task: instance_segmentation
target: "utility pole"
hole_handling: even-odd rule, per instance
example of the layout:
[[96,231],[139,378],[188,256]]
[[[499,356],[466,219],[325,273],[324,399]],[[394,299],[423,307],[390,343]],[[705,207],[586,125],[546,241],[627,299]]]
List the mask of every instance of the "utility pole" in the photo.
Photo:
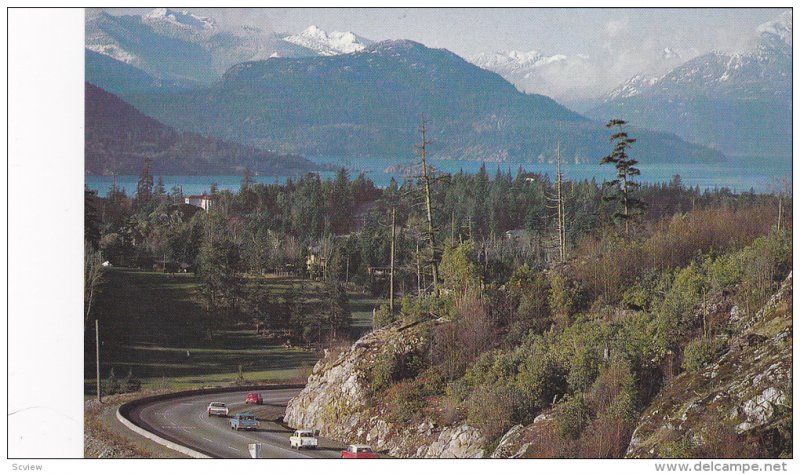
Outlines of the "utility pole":
[[396,210],[395,206],[392,206],[391,211],[391,247],[390,270],[390,282],[389,299],[390,313],[394,314],[394,274],[395,252],[395,241],[396,235],[395,226]]
[[430,179],[426,162],[426,144],[431,143],[425,140],[425,129],[424,112],[421,116],[421,127],[422,141],[420,147],[420,152],[422,168],[422,175],[425,192],[426,208],[429,238],[431,250],[433,290],[435,298],[439,296],[438,285],[438,267],[436,259],[436,248],[434,228],[432,220],[432,207],[431,202]]
[[99,322],[96,318],[95,323],[96,347],[96,382],[97,398],[98,402],[102,402],[101,388],[100,375],[100,361],[99,352],[100,343],[99,336]]

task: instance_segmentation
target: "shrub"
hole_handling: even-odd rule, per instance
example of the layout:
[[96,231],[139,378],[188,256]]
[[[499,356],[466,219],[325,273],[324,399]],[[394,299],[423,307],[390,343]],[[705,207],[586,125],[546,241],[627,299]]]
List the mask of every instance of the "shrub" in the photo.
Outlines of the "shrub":
[[445,396],[450,399],[458,403],[460,403],[466,400],[472,392],[472,388],[468,382],[464,379],[459,379],[448,384],[445,388]]
[[593,458],[620,458],[624,456],[630,441],[634,426],[632,420],[611,412],[605,412],[593,420],[583,432],[580,439],[580,457]]
[[566,392],[566,370],[544,344],[536,343],[521,365],[513,386],[517,392],[515,402],[515,419],[521,423],[529,423],[543,409],[551,404],[555,396]]
[[377,357],[372,366],[370,372],[370,387],[372,392],[375,393],[379,392],[389,387],[394,381],[393,377],[395,360],[392,353],[383,352]]
[[109,377],[101,382],[101,391],[103,395],[111,395],[125,393],[136,392],[141,389],[142,383],[143,382],[134,375],[131,368],[125,377],[121,378],[116,377],[113,367],[109,373]]
[[433,362],[439,367],[441,372],[448,380],[452,381],[462,376],[466,368],[465,358],[463,352],[463,348],[459,341],[458,332],[458,328],[455,323],[447,323],[435,327],[433,331]]
[[461,402],[452,396],[446,396],[441,399],[440,404],[440,409],[438,413],[438,424],[441,426],[452,426],[464,419],[464,415],[461,409]]
[[418,375],[415,380],[420,387],[422,393],[424,397],[441,395],[445,393],[446,383],[444,376],[436,367],[430,367]]
[[512,418],[513,405],[511,392],[507,387],[500,385],[482,385],[473,391],[466,404],[467,408],[467,420],[470,425],[478,428],[486,439],[491,440],[495,439],[513,425]]
[[714,416],[707,415],[703,421],[702,443],[694,451],[694,457],[718,459],[733,458],[755,458],[766,457],[754,440],[744,436],[737,435],[733,422],[727,420],[723,421]]
[[101,383],[101,391],[103,395],[111,395],[119,393],[121,388],[119,379],[115,375],[113,367],[109,371],[109,376],[106,380]]
[[597,413],[607,412],[622,420],[633,420],[637,414],[636,405],[636,395],[635,380],[627,361],[622,358],[617,358],[608,366],[603,368],[591,388],[590,395],[590,403],[593,410]]
[[388,304],[382,304],[375,312],[375,320],[374,324],[376,329],[386,326],[397,320],[397,315],[393,314],[390,310]]
[[427,362],[424,356],[416,351],[406,352],[395,352],[392,347],[380,353],[372,365],[370,372],[370,387],[374,394],[387,388],[395,382],[414,377],[427,368]]
[[457,321],[458,331],[458,339],[463,348],[463,353],[467,361],[471,361],[480,354],[491,348],[494,342],[494,327],[487,309],[480,300],[473,297],[468,297],[460,300],[456,307],[459,318]]
[[705,279],[698,265],[692,263],[676,273],[675,277],[663,300],[656,310],[656,316],[657,336],[656,341],[662,351],[676,350],[689,338],[687,337],[700,322],[694,318],[694,307],[702,301],[702,297],[705,286]]
[[483,385],[500,384],[508,384],[513,383],[518,372],[521,361],[517,352],[492,351],[483,353],[472,365],[464,376],[464,380],[473,388]]
[[468,364],[477,357],[492,347],[494,340],[494,327],[487,310],[481,302],[471,297],[467,297],[460,300],[456,307],[458,318],[454,321],[438,326],[434,331],[433,360],[442,367],[442,371],[448,380],[454,380],[463,374]]
[[567,382],[571,390],[576,391],[582,391],[586,389],[590,386],[597,376],[599,368],[600,358],[594,347],[588,346],[583,346],[578,348],[574,355],[570,361],[570,368],[567,377]]
[[550,327],[552,323],[550,307],[548,302],[549,286],[547,279],[540,273],[534,274],[527,265],[522,265],[512,276],[507,283],[508,292],[514,301],[516,308],[509,322],[509,328],[507,338],[511,343],[520,342],[528,331],[532,331],[537,334],[541,334]]
[[452,318],[454,314],[454,304],[453,299],[445,296],[437,298],[431,295],[416,298],[412,298],[405,296],[400,300],[401,306],[400,317],[407,322],[412,322],[440,318]]
[[662,443],[659,449],[659,457],[667,459],[671,458],[680,459],[685,459],[697,457],[695,453],[692,445],[689,439],[682,437],[677,439],[668,440]]
[[442,256],[440,267],[444,280],[444,286],[450,289],[459,297],[475,291],[478,289],[480,282],[480,272],[476,260],[475,244],[469,240],[455,247],[446,247]]
[[564,328],[570,324],[572,312],[575,305],[576,294],[565,277],[557,272],[551,272],[549,279],[549,283],[548,304],[554,321],[559,327]]
[[617,458],[623,456],[630,441],[630,437],[633,430],[637,412],[635,404],[635,382],[627,361],[621,358],[617,358],[608,366],[603,368],[592,386],[588,401],[591,411],[597,414],[588,427],[582,433],[580,443],[580,453],[581,457],[602,458]]
[[125,378],[120,381],[120,390],[126,393],[137,392],[141,389],[142,384],[140,379],[134,375],[131,368],[130,368]]
[[408,424],[417,416],[425,405],[423,394],[419,386],[412,381],[404,381],[393,385],[387,390],[385,399],[389,409],[389,416],[390,420],[396,423]]
[[591,413],[582,393],[577,393],[557,405],[555,411],[555,415],[558,425],[559,431],[559,435],[563,438],[574,440],[578,439],[590,420]]
[[792,251],[791,236],[788,231],[773,232],[767,236],[757,239],[748,247],[741,250],[735,257],[741,270],[741,286],[737,296],[747,314],[752,314],[760,308],[773,290],[776,283],[787,275],[791,267]]
[[531,458],[548,459],[577,457],[576,441],[565,439],[560,436],[557,422],[545,422],[541,428],[537,429],[529,447],[526,452],[526,456]]
[[713,338],[707,337],[701,337],[692,341],[684,348],[682,368],[689,372],[693,372],[699,370],[713,361],[720,347],[720,342]]

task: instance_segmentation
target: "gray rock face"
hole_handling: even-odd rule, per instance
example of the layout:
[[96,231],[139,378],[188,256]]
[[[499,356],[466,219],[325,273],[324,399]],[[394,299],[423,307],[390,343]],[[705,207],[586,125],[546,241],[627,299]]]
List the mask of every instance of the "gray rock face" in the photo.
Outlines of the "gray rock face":
[[517,425],[509,429],[501,438],[497,446],[490,456],[492,458],[521,458],[530,457],[530,450],[540,446],[542,441],[549,439],[552,435],[552,426],[555,420],[552,410],[536,416],[532,424],[525,426],[521,425]]
[[416,457],[474,458],[483,456],[485,440],[476,428],[464,424],[450,427],[438,427],[433,419],[426,419],[414,424],[393,423],[387,419],[378,407],[374,406],[370,385],[370,371],[379,356],[385,356],[389,353],[406,354],[427,346],[426,334],[439,321],[427,321],[419,323],[403,324],[395,323],[363,337],[349,349],[337,355],[328,354],[316,364],[304,389],[288,403],[284,421],[292,427],[320,430],[322,435],[347,443],[360,442],[370,444],[375,450],[388,452],[391,456]]
[[461,425],[456,427],[444,429],[439,435],[438,439],[431,444],[426,450],[422,451],[422,457],[433,458],[479,458],[483,457],[484,450],[481,448],[485,441],[480,433],[480,431],[467,425]]
[[702,445],[709,418],[733,427],[737,434],[744,435],[779,421],[777,408],[786,402],[792,371],[792,277],[791,272],[780,288],[757,314],[748,317],[738,308],[733,306],[728,324],[731,336],[724,341],[726,350],[716,362],[695,373],[683,373],[663,389],[644,412],[632,437],[625,457],[660,457],[667,440],[685,439],[694,447]]
[[300,394],[289,402],[284,419],[286,423],[297,428],[316,429],[327,435],[331,434],[329,427],[338,425],[348,420],[353,421],[352,416],[364,408],[368,397],[368,390],[359,380],[359,372],[353,357],[347,357],[345,352],[333,361],[320,360],[315,366],[306,387]]

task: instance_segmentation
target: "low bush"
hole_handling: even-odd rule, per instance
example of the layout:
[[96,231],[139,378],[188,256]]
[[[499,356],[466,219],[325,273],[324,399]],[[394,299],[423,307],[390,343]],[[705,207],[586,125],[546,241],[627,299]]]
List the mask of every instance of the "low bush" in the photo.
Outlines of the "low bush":
[[579,393],[569,397],[557,405],[555,411],[555,415],[559,430],[559,435],[563,438],[573,440],[577,440],[591,420],[591,414],[590,409],[582,393]]
[[427,368],[428,364],[425,356],[415,351],[407,352],[395,352],[391,347],[381,353],[376,358],[370,370],[370,387],[373,393],[379,392],[387,388],[392,384],[398,381],[415,377]]
[[412,422],[426,405],[425,398],[420,386],[412,381],[404,381],[392,385],[385,393],[385,400],[389,410],[389,417],[391,421],[397,423],[408,424]]
[[684,348],[682,368],[689,372],[694,372],[701,369],[714,360],[721,344],[718,340],[708,337],[701,337],[692,341]]
[[487,440],[493,440],[502,434],[513,425],[512,415],[513,409],[512,395],[510,389],[501,385],[482,385],[473,391],[466,403],[467,411],[467,420],[470,425],[478,428]]

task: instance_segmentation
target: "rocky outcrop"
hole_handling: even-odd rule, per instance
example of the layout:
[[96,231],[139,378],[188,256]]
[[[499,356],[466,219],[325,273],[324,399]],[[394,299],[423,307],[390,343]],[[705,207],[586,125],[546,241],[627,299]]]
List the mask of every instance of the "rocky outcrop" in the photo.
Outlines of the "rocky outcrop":
[[490,458],[527,458],[540,456],[549,457],[558,457],[557,444],[553,441],[558,439],[556,423],[552,409],[536,417],[532,423],[526,426],[520,424],[509,429],[501,438]]
[[757,436],[782,422],[784,417],[791,416],[783,406],[791,396],[790,389],[792,369],[792,275],[790,274],[777,292],[757,314],[749,318],[736,307],[730,310],[729,333],[720,337],[724,351],[715,362],[696,372],[686,372],[677,377],[658,395],[644,412],[633,435],[625,456],[637,458],[663,457],[675,454],[668,450],[677,443],[689,450],[702,448],[713,435],[710,431],[721,426],[740,437]]
[[480,447],[484,444],[484,440],[479,430],[467,425],[459,425],[461,426],[443,429],[436,440],[426,448],[423,445],[418,452],[418,457],[437,458],[479,458],[483,457],[484,450]]
[[476,428],[463,424],[452,426],[437,426],[435,420],[426,418],[413,424],[392,422],[384,414],[384,407],[376,406],[371,387],[372,370],[379,361],[427,350],[431,331],[441,320],[407,323],[397,322],[362,337],[347,350],[337,354],[328,353],[315,366],[305,388],[288,403],[284,421],[292,427],[319,430],[322,435],[346,443],[368,443],[376,450],[400,457],[468,458],[483,457],[485,440]]

